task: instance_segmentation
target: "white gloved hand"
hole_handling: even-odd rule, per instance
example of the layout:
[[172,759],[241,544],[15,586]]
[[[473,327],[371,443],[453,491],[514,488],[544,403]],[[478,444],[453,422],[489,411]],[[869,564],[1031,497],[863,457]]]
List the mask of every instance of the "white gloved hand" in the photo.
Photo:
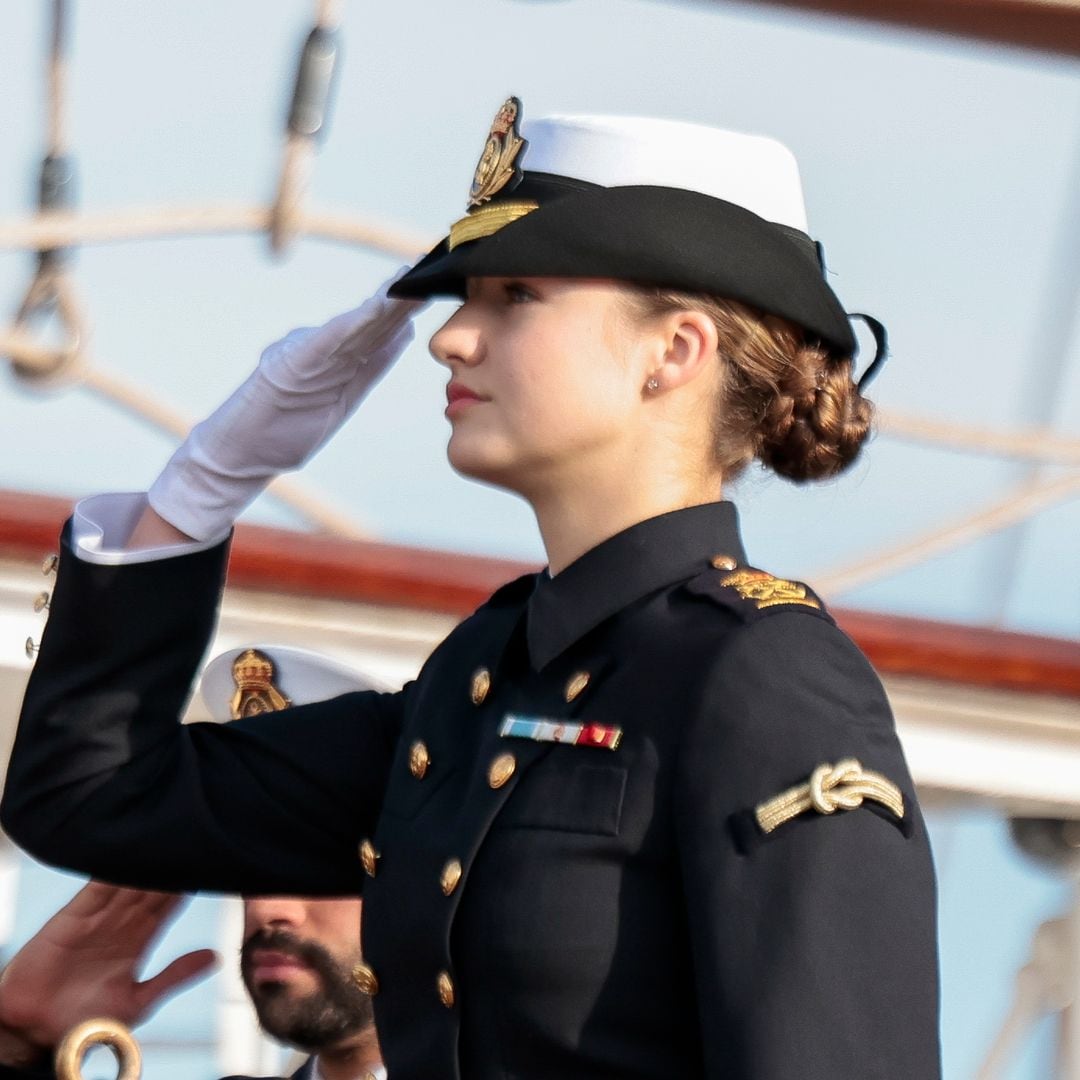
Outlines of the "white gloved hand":
[[204,541],[225,535],[240,514],[278,473],[298,468],[328,441],[413,339],[412,318],[425,302],[390,299],[385,293],[405,267],[359,307],[332,319],[320,327],[296,329],[263,351],[255,372],[209,417],[193,428],[147,493],[152,507],[163,519],[194,539]]

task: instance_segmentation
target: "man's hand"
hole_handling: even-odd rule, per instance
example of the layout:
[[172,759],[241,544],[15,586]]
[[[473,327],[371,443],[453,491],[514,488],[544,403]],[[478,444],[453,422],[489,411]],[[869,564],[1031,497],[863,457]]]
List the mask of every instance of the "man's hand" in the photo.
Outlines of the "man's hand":
[[111,1016],[131,1026],[140,1022],[170,993],[207,971],[217,959],[212,950],[199,950],[179,957],[150,979],[139,981],[139,971],[146,953],[180,908],[184,898],[173,895],[120,888],[91,881],[17,952],[0,976],[0,1064],[28,1065],[55,1046],[72,1026],[95,1016]]

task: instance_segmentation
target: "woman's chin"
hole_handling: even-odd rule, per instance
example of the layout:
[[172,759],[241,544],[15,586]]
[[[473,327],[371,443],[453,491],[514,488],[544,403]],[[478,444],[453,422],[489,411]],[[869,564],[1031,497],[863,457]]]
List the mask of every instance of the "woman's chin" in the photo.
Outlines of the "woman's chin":
[[512,491],[519,491],[520,484],[519,469],[504,455],[492,453],[490,449],[467,444],[452,437],[447,449],[447,460],[453,470],[460,475],[471,480]]

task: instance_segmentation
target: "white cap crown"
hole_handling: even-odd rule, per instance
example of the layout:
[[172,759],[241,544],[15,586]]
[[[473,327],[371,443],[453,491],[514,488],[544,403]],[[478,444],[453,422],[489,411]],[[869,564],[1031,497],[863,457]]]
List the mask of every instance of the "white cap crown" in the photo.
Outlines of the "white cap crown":
[[736,204],[768,221],[808,232],[807,218],[796,158],[788,148],[774,139],[679,121],[634,117],[557,115],[522,122],[521,134],[530,144],[518,162],[525,170],[571,177],[608,187],[647,185],[693,190]]

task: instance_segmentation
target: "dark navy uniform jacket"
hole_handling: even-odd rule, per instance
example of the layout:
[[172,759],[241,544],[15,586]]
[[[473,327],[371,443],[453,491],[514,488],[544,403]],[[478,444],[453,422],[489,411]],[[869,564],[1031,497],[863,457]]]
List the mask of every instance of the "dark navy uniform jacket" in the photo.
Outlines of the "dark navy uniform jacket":
[[[48,624],[29,687],[4,795],[3,824],[37,857],[108,880],[157,889],[364,895],[364,959],[356,980],[370,991],[391,1080],[671,1080],[682,1077],[715,1080],[931,1080],[939,1076],[934,878],[926,835],[881,685],[865,659],[805,587],[746,571],[733,506],[720,503],[664,514],[605,541],[555,577],[528,576],[505,587],[438,646],[415,681],[398,694],[359,693],[226,725],[176,723],[213,625],[226,557],[225,547],[159,562],[108,568],[62,556]],[[849,758],[888,778],[904,795],[902,816],[870,800],[857,809],[802,813],[766,835],[755,825],[754,807],[809,778],[816,766]],[[507,716],[534,722],[595,724],[592,744],[580,745],[500,734]]]

